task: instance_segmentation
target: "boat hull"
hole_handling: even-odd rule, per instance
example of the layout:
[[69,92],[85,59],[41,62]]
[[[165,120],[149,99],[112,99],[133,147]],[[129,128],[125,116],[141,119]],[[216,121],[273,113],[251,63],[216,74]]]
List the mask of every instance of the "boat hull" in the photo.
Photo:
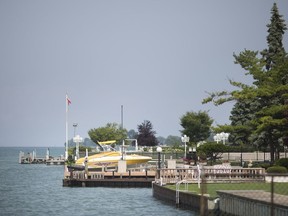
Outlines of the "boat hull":
[[[119,152],[104,152],[102,153],[101,153],[89,156],[87,162],[88,168],[100,168],[104,166],[105,167],[114,167],[118,166],[118,161],[121,160],[125,160],[127,165],[133,165],[146,163],[152,159],[151,157],[138,155],[134,154],[130,155],[123,155]],[[75,165],[85,166],[85,157],[81,158],[80,158],[76,161]]]

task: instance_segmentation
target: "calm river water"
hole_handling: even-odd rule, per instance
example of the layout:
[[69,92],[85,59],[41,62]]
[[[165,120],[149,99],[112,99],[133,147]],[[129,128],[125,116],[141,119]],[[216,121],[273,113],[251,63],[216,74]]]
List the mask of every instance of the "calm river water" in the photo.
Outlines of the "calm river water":
[[[143,215],[156,216],[193,215],[197,215],[190,211],[175,208],[152,197],[152,188],[143,189],[135,188],[105,188],[101,187],[93,188],[72,188],[62,187],[63,170],[64,166],[49,166],[42,164],[37,165],[35,164],[30,165],[18,164],[18,156],[20,150],[26,153],[31,152],[36,149],[37,156],[45,156],[46,148],[31,148],[25,147],[20,148],[8,147],[0,147],[0,215],[19,215],[23,216],[30,215],[56,215],[67,216],[75,215],[80,216],[99,215],[103,216],[114,215],[120,216],[129,215],[145,216]],[[53,156],[60,156],[64,150],[63,148],[50,148],[50,154]]]

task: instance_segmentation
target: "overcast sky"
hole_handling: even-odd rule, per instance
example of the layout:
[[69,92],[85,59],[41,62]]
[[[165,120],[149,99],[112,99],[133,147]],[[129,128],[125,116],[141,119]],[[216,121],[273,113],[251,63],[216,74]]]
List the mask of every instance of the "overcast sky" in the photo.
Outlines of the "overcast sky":
[[[208,96],[207,92],[222,90],[231,90],[228,79],[246,82],[251,81],[239,66],[234,64],[233,53],[238,53],[246,48],[252,50],[262,50],[266,48],[267,24],[270,23],[272,0],[217,0],[172,0],[129,0],[125,1],[115,0],[76,1],[72,0],[47,1],[31,0],[0,0],[0,98],[1,102],[0,113],[0,146],[30,146],[35,147],[64,146],[65,138],[65,95],[67,91],[72,103],[69,112],[69,139],[73,136],[73,122],[78,123],[77,134],[86,138],[90,129],[104,126],[110,122],[121,123],[121,105],[123,105],[124,128],[137,130],[137,126],[147,120],[151,121],[158,136],[166,137],[170,135],[181,136],[180,117],[188,111],[209,111],[209,115],[214,119],[214,125],[229,123],[229,116],[233,103],[216,107],[211,104],[201,105],[202,99]],[[287,24],[288,16],[288,0],[278,0],[277,5]],[[288,37],[286,32],[284,42],[286,52],[288,49]]]

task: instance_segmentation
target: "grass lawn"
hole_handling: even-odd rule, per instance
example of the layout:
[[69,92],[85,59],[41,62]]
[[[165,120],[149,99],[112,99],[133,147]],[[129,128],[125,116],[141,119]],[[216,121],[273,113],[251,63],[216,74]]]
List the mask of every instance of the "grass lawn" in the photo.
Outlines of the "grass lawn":
[[[218,183],[207,183],[206,186],[207,189],[205,193],[210,195],[211,198],[216,198],[217,196],[216,190],[263,190],[269,192],[271,191],[271,183],[228,183],[224,184]],[[275,183],[274,186],[274,192],[279,194],[288,195],[288,183]],[[201,189],[198,188],[198,184],[189,184],[188,188],[188,192],[193,192],[197,194],[201,194]],[[166,187],[170,188],[171,189],[176,190],[176,186],[174,185],[167,185]],[[180,190],[184,190],[184,184],[180,185]]]

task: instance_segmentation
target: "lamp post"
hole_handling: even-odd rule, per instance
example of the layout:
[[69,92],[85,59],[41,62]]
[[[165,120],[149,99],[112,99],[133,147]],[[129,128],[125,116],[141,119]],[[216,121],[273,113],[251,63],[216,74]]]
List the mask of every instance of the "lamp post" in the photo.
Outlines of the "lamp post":
[[192,149],[193,153],[194,165],[195,167],[197,160],[197,158],[196,147],[193,147],[193,151]]
[[79,142],[80,144],[83,140],[83,138],[78,135],[73,138],[73,142],[77,143],[76,144],[76,160],[79,159]]
[[[85,178],[88,179],[88,156],[86,155],[84,160],[84,165],[85,165]],[[87,151],[86,151],[86,154],[87,154]],[[87,150],[87,149],[86,149]]]
[[185,135],[181,137],[181,141],[183,142],[185,147],[184,158],[186,158],[186,143],[190,141],[188,140],[191,139],[187,136]]
[[78,123],[73,123],[74,131],[74,138],[76,135],[76,129],[78,125]]
[[158,170],[157,175],[159,179],[160,177],[161,161],[160,163],[162,149],[159,145],[159,148],[158,146],[156,150],[158,154]]
[[225,141],[229,139],[228,138],[230,134],[228,133],[220,132],[222,133],[218,133],[212,138],[214,138],[214,142],[215,140],[218,144],[219,141],[223,141],[224,146],[225,145]]
[[225,146],[225,141],[228,140],[229,134],[230,133],[226,133],[222,132],[220,133],[221,137],[222,141],[223,139],[223,143]]
[[216,135],[215,134],[213,138],[214,140],[215,141],[218,143],[220,140],[221,142],[220,134],[218,132]]

